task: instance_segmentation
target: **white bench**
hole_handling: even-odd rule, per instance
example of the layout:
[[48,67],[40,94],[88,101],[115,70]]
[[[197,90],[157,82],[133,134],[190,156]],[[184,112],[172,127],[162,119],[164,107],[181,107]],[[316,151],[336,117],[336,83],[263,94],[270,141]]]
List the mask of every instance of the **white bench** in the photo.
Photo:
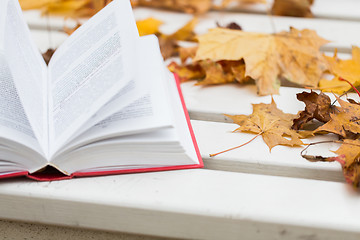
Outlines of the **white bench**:
[[[230,132],[237,127],[221,114],[251,114],[251,103],[270,102],[270,97],[256,97],[254,87],[227,85],[212,87],[199,87],[190,82],[181,85],[206,169],[187,170],[74,179],[68,181],[38,182],[22,179],[11,179],[0,182],[0,226],[4,236],[24,238],[33,236],[37,239],[64,239],[72,237],[78,239],[124,239],[152,239],[157,237],[145,237],[141,235],[194,239],[360,239],[360,195],[344,183],[340,166],[335,163],[310,163],[300,157],[300,148],[275,147],[270,154],[261,137],[244,147],[210,159],[209,154],[246,142],[252,135]],[[338,48],[341,54],[348,55],[352,44],[360,45],[360,1],[316,0],[314,8],[315,19],[272,17],[277,30],[287,29],[290,25],[300,28],[311,28],[317,30],[319,34],[333,42],[323,49],[328,51]],[[246,31],[272,32],[270,17],[257,13],[264,13],[264,8],[246,8],[246,13],[211,12],[201,17],[197,32],[204,32],[218,21],[225,23],[236,20]],[[152,16],[165,20],[162,31],[173,31],[192,17],[185,14],[139,8],[134,11],[138,19]],[[26,14],[36,42],[43,52],[49,47],[48,35],[43,19],[39,19],[37,11]],[[275,96],[278,106],[285,111],[294,113],[303,106],[295,98],[295,93],[302,90],[289,88],[281,90],[280,96]],[[56,47],[67,35],[56,31],[62,28],[63,22],[52,18],[52,47]],[[123,233],[139,234],[128,235]]]

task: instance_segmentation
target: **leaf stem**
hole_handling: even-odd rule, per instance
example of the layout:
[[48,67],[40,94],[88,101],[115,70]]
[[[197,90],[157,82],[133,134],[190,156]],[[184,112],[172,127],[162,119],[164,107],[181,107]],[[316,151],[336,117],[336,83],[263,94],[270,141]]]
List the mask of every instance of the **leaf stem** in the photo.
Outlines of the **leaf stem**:
[[239,148],[248,144],[254,140],[255,139],[262,134],[263,134],[263,131],[260,132],[251,139],[248,141],[240,145],[226,150],[213,154],[209,154],[210,157],[213,157],[226,152]]
[[354,85],[349,81],[341,77],[339,77],[340,82],[341,81],[344,81],[348,83],[357,93],[359,96],[360,98],[360,93]]

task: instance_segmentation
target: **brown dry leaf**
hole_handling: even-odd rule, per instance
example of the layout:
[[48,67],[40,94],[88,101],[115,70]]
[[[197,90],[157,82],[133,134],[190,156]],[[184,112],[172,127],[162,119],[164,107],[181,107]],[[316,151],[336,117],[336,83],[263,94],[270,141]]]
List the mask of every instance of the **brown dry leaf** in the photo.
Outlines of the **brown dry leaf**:
[[228,23],[228,24],[224,26],[220,25],[217,21],[216,26],[219,28],[224,28],[236,30],[242,30],[242,27],[236,23],[234,22]]
[[175,39],[158,36],[160,37],[158,37],[161,53],[164,59],[167,59],[174,56],[177,56],[178,54],[179,45]]
[[179,50],[179,56],[182,63],[185,63],[188,58],[193,59],[195,57],[197,49],[198,49],[198,46],[195,46],[191,47],[186,47],[188,48],[180,47]]
[[313,91],[309,92],[303,92],[296,95],[298,100],[304,102],[306,106],[305,105],[305,110],[300,112],[298,118],[294,119],[292,129],[298,130],[302,128],[304,124],[316,118],[318,121],[326,123],[330,120],[330,113],[334,113],[335,108],[331,103],[330,98],[322,92],[319,94]]
[[209,60],[205,60],[199,62],[200,65],[205,72],[206,75],[204,80],[198,81],[199,82],[195,85],[210,85],[227,83],[234,82],[234,75],[228,72],[224,72],[224,70],[221,64],[217,62],[214,62]]
[[328,61],[329,61],[330,71],[335,77],[331,81],[324,79],[320,80],[319,85],[322,90],[339,94],[341,94],[350,90],[351,86],[345,82],[339,80],[339,77],[342,77],[350,82],[356,87],[360,86],[360,48],[353,46],[352,51],[352,59],[346,60],[342,60],[337,58],[336,53],[334,57],[327,57]]
[[168,65],[168,69],[172,72],[177,74],[178,75],[181,82],[184,82],[190,80],[196,79],[200,79],[205,77],[205,73],[201,66],[197,64],[179,65],[175,62],[173,62]]
[[43,56],[45,63],[46,61],[47,66],[53,54],[55,53],[56,49],[49,48],[46,52],[41,55]]
[[293,83],[302,86],[316,87],[323,72],[328,68],[326,60],[319,50],[320,46],[328,42],[328,41],[318,36],[315,31],[305,29],[300,31],[292,27],[289,32],[282,32],[275,34],[267,34],[246,32],[235,30],[216,28],[199,37],[199,47],[194,61],[209,59],[214,61],[227,60],[239,60],[244,59],[246,67],[246,75],[255,80],[259,95],[277,94],[280,86],[280,82],[279,78],[282,77]]
[[337,108],[337,112],[333,114],[330,114],[331,119],[325,124],[316,129],[315,132],[321,132],[323,131],[337,134],[345,138],[353,138],[360,134],[360,105],[352,103],[347,102],[339,98],[336,98],[340,105],[341,106]]
[[140,36],[141,36],[160,33],[159,32],[159,28],[163,23],[163,22],[157,19],[151,17],[146,19],[136,21],[136,23],[138,30]]
[[286,16],[301,17],[313,17],[312,13],[310,8],[313,2],[313,0],[275,0],[272,7],[271,12],[274,15]]
[[170,35],[166,35],[164,34],[158,33],[159,42],[161,51],[162,54],[164,59],[166,59],[173,56],[177,56],[179,53],[179,46],[177,42],[178,41],[192,41],[194,38],[195,34],[193,31],[194,28],[198,22],[198,18],[194,18],[191,20],[181,28],[174,33]]
[[244,115],[225,115],[233,120],[237,124],[241,126],[234,131],[243,132],[248,132],[256,134],[260,134],[270,150],[275,146],[279,145],[294,146],[299,146],[303,144],[297,132],[291,129],[292,121],[297,115],[289,114],[285,113],[278,109],[273,99],[270,104],[259,103],[261,104],[253,104],[253,112],[250,116]]
[[[248,82],[251,78],[246,77],[245,72],[246,74],[246,68],[245,64],[243,60],[239,60],[241,61],[222,61],[223,63],[224,70],[232,73],[235,79],[238,83],[244,83]],[[229,69],[230,67],[230,71],[225,69]]]

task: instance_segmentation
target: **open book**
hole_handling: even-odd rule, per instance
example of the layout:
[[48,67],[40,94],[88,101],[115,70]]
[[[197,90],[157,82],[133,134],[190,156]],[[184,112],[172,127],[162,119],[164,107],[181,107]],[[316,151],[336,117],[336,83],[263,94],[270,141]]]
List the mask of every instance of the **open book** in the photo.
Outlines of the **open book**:
[[129,0],[115,0],[84,24],[59,47],[47,67],[32,39],[17,0],[0,0],[0,177],[6,177],[23,175],[42,180],[79,176],[100,175],[127,172],[136,172],[203,167],[202,162],[182,97],[179,84],[164,66],[156,36],[139,37]]

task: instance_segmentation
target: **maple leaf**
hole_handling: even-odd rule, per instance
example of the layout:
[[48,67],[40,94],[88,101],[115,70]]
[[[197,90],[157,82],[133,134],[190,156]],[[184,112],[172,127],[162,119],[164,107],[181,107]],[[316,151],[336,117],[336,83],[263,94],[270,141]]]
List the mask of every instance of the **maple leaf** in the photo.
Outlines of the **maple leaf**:
[[313,16],[311,12],[310,8],[313,2],[313,0],[275,0],[272,7],[271,12],[274,15],[286,16],[301,17],[311,17]]
[[330,98],[325,94],[321,92],[320,94],[312,91],[310,93],[305,91],[296,95],[298,100],[304,102],[306,106],[305,105],[305,110],[297,114],[300,116],[293,121],[292,129],[298,130],[301,129],[304,124],[314,119],[318,120],[325,123],[330,120],[330,113],[333,113],[335,108],[331,103]]
[[157,19],[151,17],[146,19],[136,21],[136,23],[140,37],[141,36],[153,34],[159,33],[159,28],[163,23],[163,22]]
[[194,47],[186,47],[188,48],[180,47],[179,50],[179,56],[182,63],[185,63],[188,58],[192,59],[193,58],[195,57],[196,53],[196,52],[198,48],[197,46],[192,46]]
[[277,94],[280,86],[280,82],[279,78],[282,77],[298,85],[316,87],[321,75],[327,68],[327,63],[324,57],[319,51],[319,47],[329,41],[318,36],[315,31],[305,29],[300,31],[292,27],[289,32],[282,32],[275,34],[252,33],[235,30],[217,28],[209,31],[210,32],[198,37],[199,41],[199,47],[194,61],[209,59],[214,61],[225,60],[237,60],[244,59],[246,67],[246,75],[255,80],[259,95]]
[[[180,65],[174,62],[173,62],[168,65],[168,69],[172,72],[177,74],[182,82],[194,79],[198,80],[197,85],[209,85],[229,83],[236,81],[240,83],[244,83],[250,80],[250,78],[245,77],[245,65],[243,61],[222,61],[214,62],[210,60],[205,60],[201,61],[195,62],[188,64],[184,64]],[[185,53],[180,51],[180,56],[184,54],[183,58],[186,59],[188,54],[191,54],[191,52],[187,52]]]
[[194,17],[183,26],[174,33],[168,36],[167,37],[181,41],[193,41],[195,36],[194,29],[196,25],[197,25],[199,21],[198,18]]
[[160,33],[157,34],[159,39],[160,48],[164,59],[166,59],[170,57],[175,56],[179,53],[179,46],[177,42],[178,41],[190,41],[194,40],[195,33],[193,31],[194,28],[198,22],[198,18],[194,18],[191,20],[186,24],[175,32],[175,33],[168,35]]
[[205,79],[201,81],[199,81],[196,85],[220,84],[234,82],[234,75],[230,73],[224,71],[224,70],[221,64],[217,62],[215,62],[208,60],[204,60],[206,61],[200,61],[199,63],[202,68],[205,72]]
[[338,101],[341,107],[337,107],[337,112],[333,114],[330,114],[330,120],[326,123],[318,128],[313,132],[317,133],[323,131],[337,134],[345,138],[353,138],[360,134],[360,105],[348,102],[345,101],[337,97],[337,101]]
[[353,46],[352,49],[352,59],[344,60],[338,59],[336,52],[335,51],[334,57],[326,57],[329,63],[330,69],[329,67],[330,72],[335,76],[331,81],[324,79],[320,80],[319,85],[321,90],[336,93],[341,94],[350,90],[351,86],[345,83],[339,79],[340,77],[346,79],[356,87],[360,85],[360,48]]
[[303,144],[297,132],[291,129],[292,121],[297,115],[289,114],[285,113],[277,108],[276,104],[272,98],[272,102],[269,104],[259,103],[261,104],[253,104],[253,112],[250,116],[244,115],[225,115],[233,120],[237,124],[241,126],[233,131],[244,132],[248,132],[261,135],[265,143],[266,143],[270,150],[275,146],[280,145],[295,146],[299,146]]
[[180,65],[175,62],[171,62],[168,66],[168,69],[172,72],[177,74],[181,82],[183,82],[194,79],[200,79],[205,77],[205,73],[204,71],[199,64],[192,64],[184,65]]

